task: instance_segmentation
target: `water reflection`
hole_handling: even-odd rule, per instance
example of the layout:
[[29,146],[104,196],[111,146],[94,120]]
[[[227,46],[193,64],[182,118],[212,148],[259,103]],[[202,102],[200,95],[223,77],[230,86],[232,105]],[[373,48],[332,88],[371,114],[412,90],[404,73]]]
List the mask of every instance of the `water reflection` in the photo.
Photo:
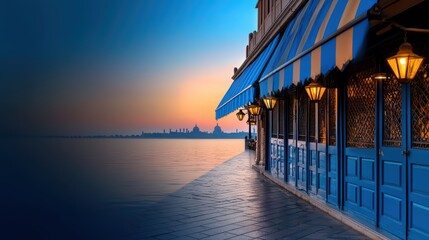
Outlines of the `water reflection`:
[[0,143],[0,152],[3,166],[0,170],[1,185],[0,202],[1,209],[0,226],[0,239],[123,239],[124,233],[138,215],[136,208],[145,204],[149,201],[156,201],[169,193],[174,192],[219,164],[243,151],[244,145],[243,140],[160,140],[138,139],[2,139]]

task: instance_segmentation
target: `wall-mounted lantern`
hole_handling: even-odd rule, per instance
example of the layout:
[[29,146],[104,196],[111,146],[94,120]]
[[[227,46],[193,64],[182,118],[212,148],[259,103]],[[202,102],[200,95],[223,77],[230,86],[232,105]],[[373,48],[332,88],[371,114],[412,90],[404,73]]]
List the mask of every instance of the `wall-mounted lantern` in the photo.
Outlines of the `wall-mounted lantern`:
[[237,117],[239,121],[242,121],[245,115],[245,114],[242,110],[241,108],[236,114]]
[[263,102],[264,100],[264,103],[268,110],[270,110],[274,109],[275,106],[277,102],[277,98],[276,98],[272,96],[266,96],[268,97],[264,97]]
[[317,102],[321,100],[326,89],[326,87],[314,82],[313,82],[306,86],[305,89],[311,101],[313,101]]
[[251,115],[256,116],[262,115],[261,114],[261,108],[262,110],[261,106],[260,106],[257,104],[251,104],[247,106],[247,108]]
[[412,45],[406,41],[400,45],[399,50],[397,54],[387,59],[389,65],[400,83],[407,83],[411,82],[414,78],[423,61],[424,58],[416,54],[412,50]]

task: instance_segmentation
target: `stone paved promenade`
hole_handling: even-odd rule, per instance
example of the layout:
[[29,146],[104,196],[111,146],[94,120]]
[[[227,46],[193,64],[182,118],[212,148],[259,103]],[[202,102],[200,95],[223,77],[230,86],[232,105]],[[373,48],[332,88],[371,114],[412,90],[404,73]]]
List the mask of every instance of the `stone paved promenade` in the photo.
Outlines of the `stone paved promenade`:
[[245,152],[220,165],[201,177],[195,180],[180,190],[170,195],[160,203],[143,210],[143,218],[142,225],[138,226],[138,234],[132,233],[134,239],[349,239],[365,239],[365,237],[304,201],[283,190],[254,171],[251,166],[254,156],[253,152]]

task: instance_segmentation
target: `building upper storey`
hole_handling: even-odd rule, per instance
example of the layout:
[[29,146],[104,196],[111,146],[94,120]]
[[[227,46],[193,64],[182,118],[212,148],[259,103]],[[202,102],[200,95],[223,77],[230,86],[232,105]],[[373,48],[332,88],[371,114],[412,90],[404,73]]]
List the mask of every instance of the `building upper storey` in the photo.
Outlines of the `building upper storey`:
[[[258,0],[256,6],[258,14],[257,30],[249,34],[249,41],[246,47],[246,58],[242,65],[238,69],[234,69],[234,74],[231,78],[236,79],[247,67],[265,48],[276,35],[280,32],[282,32],[287,25],[295,15],[309,0]],[[381,17],[384,19],[389,19],[411,7],[423,1],[423,0],[378,0],[379,10],[383,12]]]
[[257,30],[249,34],[249,42],[246,48],[246,59],[240,68],[234,71],[234,76],[231,78],[235,79],[247,66],[264,48],[270,41],[287,23],[299,8],[309,0],[258,0],[256,7],[258,10],[258,17]]

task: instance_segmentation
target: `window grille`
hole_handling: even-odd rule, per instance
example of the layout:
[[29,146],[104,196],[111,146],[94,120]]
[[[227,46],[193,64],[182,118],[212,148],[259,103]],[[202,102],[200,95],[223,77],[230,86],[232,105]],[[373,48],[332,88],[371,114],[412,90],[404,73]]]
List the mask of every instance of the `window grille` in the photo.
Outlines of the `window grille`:
[[329,145],[335,146],[336,144],[336,135],[337,115],[337,89],[332,88],[334,89],[328,89],[329,99],[328,98],[329,110]]
[[383,142],[383,146],[400,147],[402,139],[402,91],[401,85],[393,75],[383,81]]
[[371,76],[373,71],[368,70],[359,73],[349,78],[347,86],[347,147],[366,148],[374,148],[375,126],[375,107],[376,87],[376,83]]
[[428,149],[429,147],[429,78],[424,76],[422,73],[418,73],[415,78],[411,83],[411,90],[412,130],[412,147]]
[[318,142],[321,143],[326,144],[326,114],[327,106],[326,102],[328,93],[326,92],[319,103],[318,104]]

